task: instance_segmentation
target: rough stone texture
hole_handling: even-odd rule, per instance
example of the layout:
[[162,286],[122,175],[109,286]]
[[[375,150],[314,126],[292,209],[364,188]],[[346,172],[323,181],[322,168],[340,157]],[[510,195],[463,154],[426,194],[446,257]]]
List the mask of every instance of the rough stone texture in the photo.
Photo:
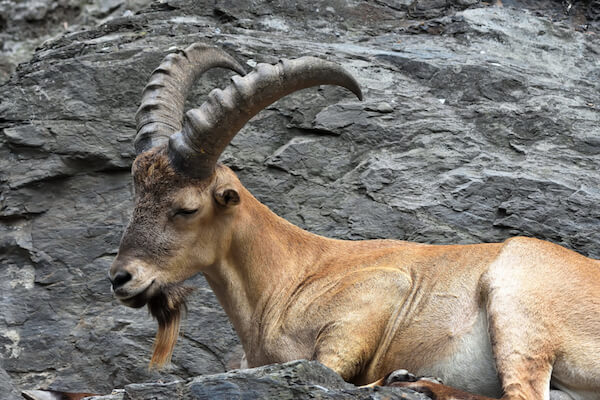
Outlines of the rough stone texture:
[[263,399],[268,400],[303,399],[341,400],[345,399],[384,400],[428,400],[428,397],[410,390],[398,388],[377,388],[373,389],[359,388],[342,380],[340,376],[330,369],[315,361],[303,360],[251,369],[239,370],[226,373],[198,377],[187,381],[176,381],[165,383],[132,384],[125,386],[124,395],[118,394],[111,396],[93,397],[88,400],[145,400],[151,398],[157,400],[170,400],[175,399],[188,400],[212,400]]
[[0,392],[4,398],[11,399],[15,398],[19,398],[19,393],[15,387],[13,382],[11,378],[4,369],[0,368]]
[[0,5],[0,84],[5,82],[14,71],[16,66],[20,63],[29,60],[36,47],[45,41],[58,34],[75,32],[83,29],[87,26],[107,21],[113,18],[131,14],[149,4],[152,0],[1,0]]
[[[547,239],[600,259],[600,66],[600,45],[592,9],[583,13],[589,29],[561,13],[561,2],[525,2],[534,12],[469,1],[323,0],[309,3],[257,0],[241,6],[234,0],[170,0],[157,2],[140,12],[114,15],[98,26],[72,31],[45,42],[0,88],[0,363],[13,382],[0,375],[0,387],[48,387],[62,390],[107,393],[113,388],[144,381],[176,382],[198,375],[223,372],[235,365],[240,353],[239,343],[226,317],[201,276],[194,279],[197,290],[170,370],[160,373],[146,370],[155,326],[144,310],[125,309],[112,298],[106,274],[131,208],[132,193],[129,170],[133,157],[134,115],[145,80],[172,46],[184,46],[200,40],[226,48],[242,63],[273,62],[279,58],[313,55],[339,62],[349,69],[363,86],[366,101],[359,103],[342,89],[326,87],[307,90],[284,99],[259,114],[235,139],[220,160],[235,169],[251,192],[280,215],[306,229],[327,236],[350,239],[386,237],[435,243],[497,242],[517,234]],[[200,103],[211,87],[226,85],[228,74],[214,70],[196,89],[189,106]]]

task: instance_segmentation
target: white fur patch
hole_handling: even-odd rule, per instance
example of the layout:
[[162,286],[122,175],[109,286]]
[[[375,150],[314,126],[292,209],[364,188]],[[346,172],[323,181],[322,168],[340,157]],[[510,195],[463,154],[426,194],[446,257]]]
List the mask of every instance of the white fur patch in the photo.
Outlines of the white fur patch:
[[415,371],[415,375],[426,375],[440,378],[444,384],[464,390],[471,393],[497,398],[502,396],[501,384],[497,374],[488,331],[487,313],[482,308],[478,314],[475,322],[469,331],[459,338],[453,354],[433,365],[428,366],[420,371]]

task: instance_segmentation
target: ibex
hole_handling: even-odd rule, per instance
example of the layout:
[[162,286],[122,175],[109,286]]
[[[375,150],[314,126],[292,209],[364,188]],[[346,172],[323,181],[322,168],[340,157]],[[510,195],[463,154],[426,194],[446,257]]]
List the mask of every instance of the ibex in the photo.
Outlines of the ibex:
[[[109,273],[115,295],[125,305],[138,308],[147,305],[159,324],[151,364],[160,366],[169,361],[178,335],[181,311],[189,289],[182,282],[201,271],[234,325],[251,367],[303,358],[318,360],[354,384],[369,384],[402,367],[419,375],[439,376],[447,386],[427,381],[405,382],[441,400],[462,396],[453,387],[472,393],[471,399],[548,400],[551,386],[569,394],[574,399],[600,399],[600,263],[547,241],[518,237],[502,243],[463,245],[430,245],[392,240],[345,241],[326,238],[304,231],[274,214],[250,194],[229,167],[216,163],[223,150],[250,118],[281,97],[304,88],[328,84],[341,86],[363,98],[357,81],[338,64],[310,57],[281,61],[275,65],[260,64],[248,75],[229,54],[207,45],[197,44],[169,55],[151,75],[137,113],[136,158],[132,167],[136,205]],[[202,73],[217,66],[238,72],[226,90],[213,90],[201,107],[182,113],[189,88]]]

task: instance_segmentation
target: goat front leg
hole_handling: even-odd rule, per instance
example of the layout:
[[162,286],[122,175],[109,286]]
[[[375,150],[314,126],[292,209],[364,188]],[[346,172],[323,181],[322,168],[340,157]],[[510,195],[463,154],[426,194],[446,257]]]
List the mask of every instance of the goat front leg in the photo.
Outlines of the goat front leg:
[[383,386],[408,388],[417,392],[424,394],[432,399],[439,400],[495,400],[488,397],[469,393],[444,385],[437,378],[421,377],[417,377],[405,370],[398,370],[391,373],[386,377],[381,380]]
[[503,400],[548,400],[550,396],[550,383],[556,348],[556,337],[547,331],[547,323],[539,318],[535,308],[540,303],[536,293],[528,293],[524,291],[517,296],[508,289],[497,288],[490,293],[487,306],[490,338],[497,369],[502,385],[504,393]]
[[362,360],[363,360],[364,349],[357,343],[347,343],[347,346],[336,346],[334,347],[324,346],[316,350],[313,358],[338,373],[345,381],[350,382],[359,374],[363,366]]
[[394,382],[386,386],[407,388],[425,395],[435,400],[496,400],[485,396],[468,393],[442,384],[436,383],[426,379],[421,379],[414,382]]
[[[370,359],[377,343],[377,330],[372,328],[371,324],[360,324],[352,326],[338,322],[327,326],[322,329],[318,336],[314,350],[313,358],[338,373],[345,381],[354,383],[364,368],[366,361]],[[351,336],[347,332],[352,332]]]

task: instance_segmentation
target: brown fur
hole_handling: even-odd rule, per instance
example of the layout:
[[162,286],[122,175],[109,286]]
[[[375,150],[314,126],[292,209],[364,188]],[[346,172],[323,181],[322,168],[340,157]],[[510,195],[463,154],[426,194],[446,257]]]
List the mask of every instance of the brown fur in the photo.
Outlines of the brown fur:
[[139,155],[135,160],[132,167],[132,173],[137,194],[151,194],[156,197],[160,198],[170,193],[175,189],[181,188],[190,185],[201,187],[206,187],[210,180],[203,180],[190,178],[176,172],[169,162],[166,146],[162,146],[150,150]]
[[158,322],[158,328],[153,348],[153,352],[150,364],[150,368],[161,368],[170,363],[172,354],[179,334],[182,313],[185,313],[187,309],[185,299],[193,288],[176,285],[171,285],[162,289],[160,293],[149,299],[148,304],[148,308],[151,314]]

